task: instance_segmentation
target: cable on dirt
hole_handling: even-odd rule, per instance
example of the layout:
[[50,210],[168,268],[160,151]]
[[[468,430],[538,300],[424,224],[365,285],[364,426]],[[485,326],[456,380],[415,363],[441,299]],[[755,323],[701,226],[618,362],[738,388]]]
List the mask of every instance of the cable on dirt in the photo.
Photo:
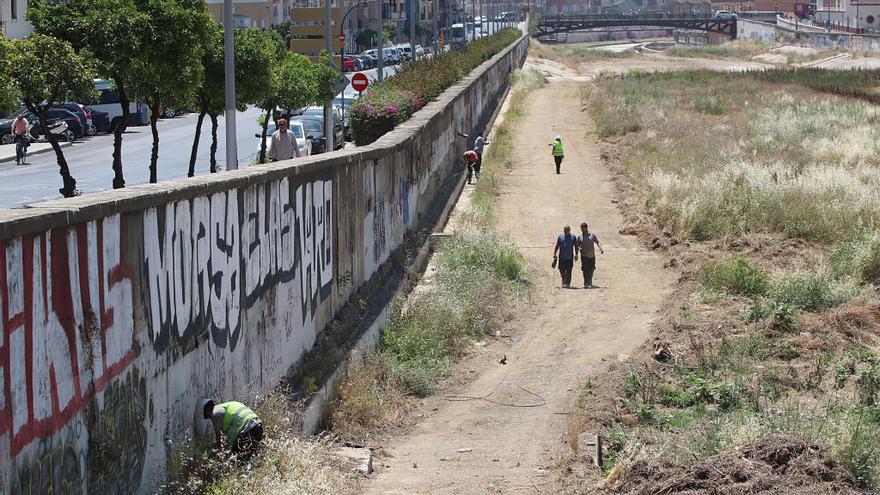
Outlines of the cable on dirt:
[[527,404],[521,404],[502,402],[489,398],[495,394],[499,387],[506,382],[510,374],[514,369],[512,365],[520,359],[527,349],[535,333],[543,329],[547,321],[542,317],[540,326],[532,332],[524,341],[524,344],[513,360],[511,366],[505,374],[503,378],[494,385],[489,393],[481,396],[458,396],[460,395],[445,396],[444,400],[455,402],[480,401],[484,401],[496,405],[517,408],[527,408],[542,407],[547,404],[546,400],[543,396],[531,391],[520,385],[516,385],[521,390],[539,399],[541,403]]

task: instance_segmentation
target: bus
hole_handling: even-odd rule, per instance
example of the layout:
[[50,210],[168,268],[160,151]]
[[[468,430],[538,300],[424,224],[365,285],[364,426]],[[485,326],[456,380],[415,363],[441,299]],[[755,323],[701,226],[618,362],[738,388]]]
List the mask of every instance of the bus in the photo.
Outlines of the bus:
[[451,25],[451,31],[450,44],[454,47],[458,47],[462,46],[467,43],[468,34],[465,28],[465,25],[461,23]]
[[[115,88],[115,84],[111,80],[99,79],[95,79],[95,86],[99,93],[99,96],[96,101],[88,106],[96,110],[108,113],[108,118],[110,119],[111,129],[115,129],[122,117],[122,110],[119,97],[118,92]],[[129,125],[140,126],[149,124],[149,119],[148,106],[144,103],[135,101],[134,97],[129,95],[131,100],[130,105],[130,112]]]

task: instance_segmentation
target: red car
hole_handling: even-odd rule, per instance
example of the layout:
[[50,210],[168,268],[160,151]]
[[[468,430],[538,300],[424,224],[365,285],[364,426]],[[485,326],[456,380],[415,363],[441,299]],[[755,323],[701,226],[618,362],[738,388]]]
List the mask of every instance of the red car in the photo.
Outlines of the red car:
[[349,57],[343,57],[342,68],[343,72],[349,72],[354,71],[356,67],[354,61]]

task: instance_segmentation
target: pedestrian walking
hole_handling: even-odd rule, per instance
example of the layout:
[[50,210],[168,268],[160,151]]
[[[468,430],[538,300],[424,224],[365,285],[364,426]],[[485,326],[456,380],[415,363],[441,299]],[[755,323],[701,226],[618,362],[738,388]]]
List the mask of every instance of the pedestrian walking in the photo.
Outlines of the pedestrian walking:
[[564,156],[563,144],[560,136],[558,134],[555,138],[554,142],[549,145],[552,146],[552,153],[551,153],[554,158],[556,169],[556,173],[560,175],[561,164],[563,160]]
[[595,234],[590,232],[587,223],[582,223],[580,226],[582,234],[577,239],[580,253],[582,270],[584,278],[584,288],[593,288],[593,276],[596,266],[596,259],[595,248],[598,247],[601,254],[605,253],[598,238]]
[[285,118],[281,118],[276,121],[278,129],[272,134],[270,148],[267,154],[269,161],[287,160],[296,157],[302,157],[294,132],[288,129],[288,122]]
[[578,241],[576,236],[571,233],[571,229],[569,225],[564,225],[563,233],[558,236],[554,249],[553,266],[557,265],[561,276],[563,288],[569,288],[571,283],[572,270],[574,262],[577,260],[577,247]]
[[467,184],[471,184],[474,171],[474,166],[478,160],[478,154],[473,150],[468,150],[463,154],[463,158],[467,166]]
[[207,399],[202,402],[203,414],[204,418],[211,421],[214,427],[216,447],[219,451],[222,447],[221,437],[225,435],[227,448],[241,459],[246,461],[257,451],[261,443],[263,435],[263,427],[261,421],[254,411],[242,403],[234,401],[217,404],[211,399]]

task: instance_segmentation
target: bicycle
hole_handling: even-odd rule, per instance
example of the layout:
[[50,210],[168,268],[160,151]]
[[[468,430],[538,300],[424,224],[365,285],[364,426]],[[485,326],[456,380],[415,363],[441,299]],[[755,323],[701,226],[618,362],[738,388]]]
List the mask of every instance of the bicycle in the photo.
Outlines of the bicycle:
[[27,149],[30,143],[29,136],[25,135],[26,136],[17,136],[14,138],[16,143],[16,165],[22,165],[26,163]]

